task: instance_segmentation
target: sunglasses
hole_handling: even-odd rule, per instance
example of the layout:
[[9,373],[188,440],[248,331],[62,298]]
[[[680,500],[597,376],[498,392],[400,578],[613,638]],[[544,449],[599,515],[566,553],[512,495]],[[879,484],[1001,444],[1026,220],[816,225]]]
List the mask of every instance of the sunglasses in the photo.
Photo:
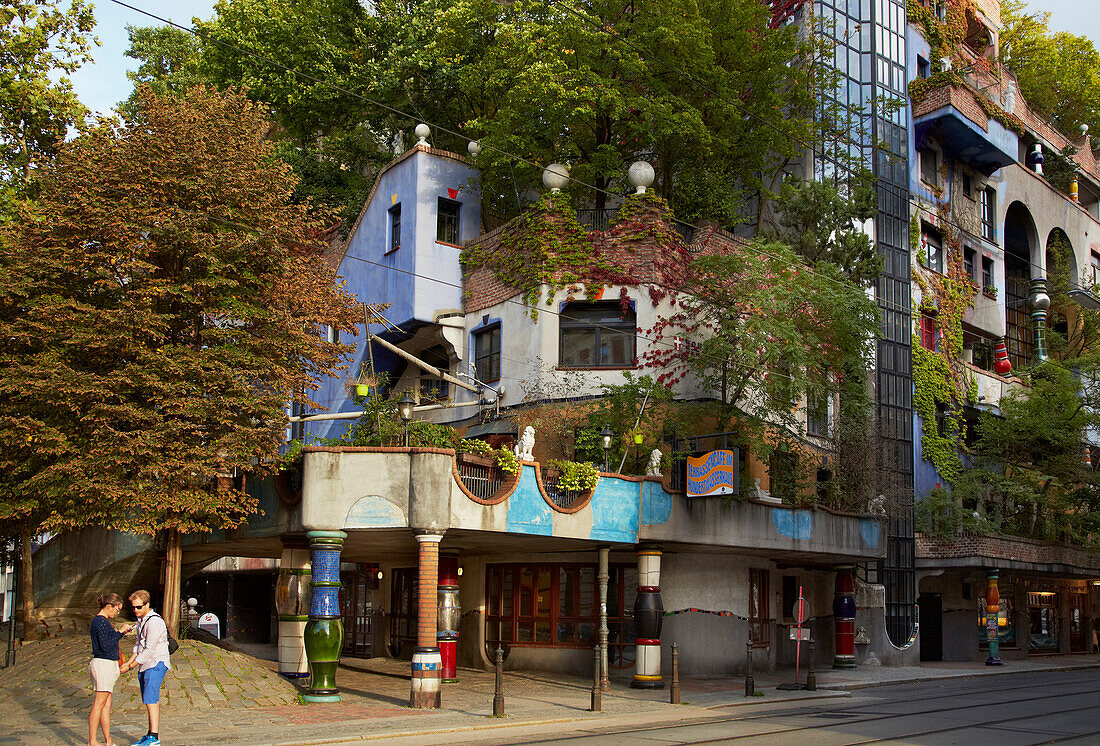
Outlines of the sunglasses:
[[137,610],[145,607],[147,604],[143,603],[141,604],[133,604],[132,607],[135,610]]

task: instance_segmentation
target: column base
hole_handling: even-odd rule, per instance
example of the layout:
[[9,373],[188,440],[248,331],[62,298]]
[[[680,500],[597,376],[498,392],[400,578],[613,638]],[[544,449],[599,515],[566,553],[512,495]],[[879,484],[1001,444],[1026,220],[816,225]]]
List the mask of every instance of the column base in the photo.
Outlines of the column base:
[[412,673],[410,699],[410,707],[418,709],[439,709],[441,705],[440,677],[442,665],[439,647],[417,647],[413,654],[411,663],[412,667]]
[[630,686],[635,689],[641,689],[656,690],[665,688],[665,684],[662,676],[644,676],[634,675],[633,679]]
[[299,695],[299,701],[303,704],[313,704],[336,703],[343,701],[342,695],[338,694],[312,694],[304,693]]
[[844,656],[835,656],[832,667],[835,669],[855,669],[858,667],[854,656]]

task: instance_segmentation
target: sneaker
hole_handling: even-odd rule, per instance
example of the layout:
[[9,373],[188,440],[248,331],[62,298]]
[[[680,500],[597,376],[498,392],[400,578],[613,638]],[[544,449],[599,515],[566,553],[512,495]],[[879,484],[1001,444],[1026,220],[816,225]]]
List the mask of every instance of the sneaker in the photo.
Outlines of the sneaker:
[[147,733],[140,741],[136,742],[133,746],[161,746],[161,741],[159,737],[155,737]]

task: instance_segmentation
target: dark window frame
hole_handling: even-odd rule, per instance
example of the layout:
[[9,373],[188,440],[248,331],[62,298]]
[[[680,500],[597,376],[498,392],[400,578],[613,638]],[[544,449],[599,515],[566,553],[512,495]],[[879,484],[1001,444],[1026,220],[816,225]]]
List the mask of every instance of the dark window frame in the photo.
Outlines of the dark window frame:
[[461,245],[461,215],[462,203],[443,197],[439,197],[437,207],[437,225],[436,242],[454,245]]
[[749,634],[754,648],[769,647],[771,640],[770,631],[769,596],[769,579],[770,573],[768,569],[749,568]]
[[389,240],[386,254],[392,253],[400,249],[401,243],[401,204],[399,201],[388,210],[390,218],[389,225]]
[[825,437],[829,434],[829,397],[828,392],[814,389],[810,389],[807,393],[806,409],[807,423],[806,428],[807,434]]
[[[501,376],[501,326],[500,321],[477,329],[473,333],[473,339],[475,374],[476,378],[483,383],[487,383],[499,380]],[[480,341],[489,338],[489,350],[483,354],[480,346]],[[487,361],[487,369],[483,367],[483,361]]]
[[976,260],[978,255],[976,250],[968,246],[964,248],[964,269],[969,279],[976,284],[978,279],[977,274]]
[[981,279],[983,288],[991,288],[995,287],[995,275],[994,270],[995,264],[993,258],[983,256],[981,261],[982,267],[982,274]]
[[932,231],[927,230],[924,232],[925,242],[925,250],[926,266],[930,269],[940,274],[944,274],[945,264],[945,251],[942,239]]
[[[594,302],[569,302],[559,314],[559,367],[574,369],[620,369],[637,367],[637,316],[633,305],[624,312],[619,301],[598,301]],[[567,334],[590,332],[594,335],[592,343],[588,349],[593,359],[587,362],[567,360],[565,356]],[[629,355],[621,359],[604,360],[604,337],[609,334],[629,334]],[[616,309],[614,314],[604,314],[604,318],[597,320],[582,318],[586,313],[595,316],[603,309]]]
[[982,228],[982,237],[991,242],[995,242],[994,218],[995,206],[995,191],[991,186],[980,190],[979,196],[980,210],[980,217]]

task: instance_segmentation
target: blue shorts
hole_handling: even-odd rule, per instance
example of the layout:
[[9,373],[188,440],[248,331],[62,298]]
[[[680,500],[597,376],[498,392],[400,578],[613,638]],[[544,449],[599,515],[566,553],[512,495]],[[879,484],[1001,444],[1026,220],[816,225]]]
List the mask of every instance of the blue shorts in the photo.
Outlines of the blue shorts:
[[138,673],[138,681],[143,704],[155,704],[159,703],[161,686],[168,669],[163,662],[159,662],[156,666]]

